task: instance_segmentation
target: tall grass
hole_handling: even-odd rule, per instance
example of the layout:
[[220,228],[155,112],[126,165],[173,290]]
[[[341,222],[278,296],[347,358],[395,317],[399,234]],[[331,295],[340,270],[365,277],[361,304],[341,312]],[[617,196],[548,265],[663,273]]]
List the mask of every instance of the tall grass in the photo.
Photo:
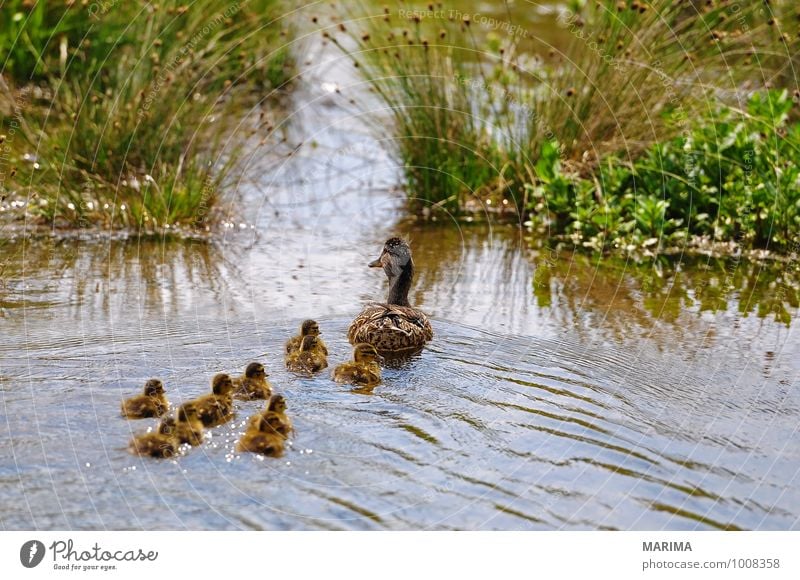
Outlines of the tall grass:
[[[467,200],[479,198],[505,188],[502,176],[502,154],[486,120],[491,115],[492,103],[478,98],[467,84],[473,74],[467,47],[452,45],[450,39],[462,33],[465,26],[458,20],[444,20],[433,25],[420,19],[401,19],[390,13],[374,14],[323,34],[328,37],[352,58],[378,97],[378,108],[382,108],[381,122],[392,124],[393,131],[387,143],[403,168],[408,196],[415,209],[426,212],[435,207],[457,212]],[[371,107],[376,104],[370,102],[363,105]]]
[[[530,206],[532,190],[541,185],[539,159],[555,142],[562,169],[587,177],[595,175],[605,158],[612,155],[635,161],[654,144],[691,132],[691,121],[714,111],[721,100],[743,106],[750,91],[776,81],[800,45],[762,3],[606,0],[582,3],[558,18],[570,41],[563,52],[540,44],[540,57],[521,51],[518,34],[486,33],[470,14],[402,1],[382,14],[366,9],[333,36],[335,41],[356,64],[394,119],[394,150],[405,172],[408,197],[457,211],[478,203],[508,203],[521,212]],[[507,23],[513,24],[510,6]]]
[[[15,185],[31,201],[30,210],[54,225],[162,228],[180,226],[203,226],[211,219],[222,191],[233,178],[242,153],[243,138],[232,134],[246,101],[283,86],[291,74],[291,64],[278,17],[280,6],[276,0],[229,1],[197,0],[191,3],[168,1],[153,3],[99,3],[90,6],[108,6],[89,15],[89,6],[73,3],[52,13],[64,12],[62,22],[74,22],[80,10],[80,31],[64,32],[49,13],[42,15],[39,2],[23,21],[32,27],[55,26],[46,43],[30,50],[39,53],[39,64],[32,68],[19,42],[27,33],[27,27],[18,33],[12,51],[11,83],[4,84],[6,107],[20,122],[24,142],[16,142],[18,153],[29,153],[28,160],[20,159]],[[29,91],[31,77],[42,90]],[[52,43],[60,45],[54,54]]]

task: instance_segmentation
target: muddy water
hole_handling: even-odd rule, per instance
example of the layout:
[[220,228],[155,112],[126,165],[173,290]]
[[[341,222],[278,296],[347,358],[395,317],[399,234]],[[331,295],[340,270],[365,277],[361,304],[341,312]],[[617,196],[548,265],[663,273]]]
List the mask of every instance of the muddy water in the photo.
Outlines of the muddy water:
[[[310,72],[301,83],[283,151],[252,160],[252,182],[242,183],[243,218],[211,244],[163,240],[17,241],[4,245],[0,294],[0,526],[11,529],[798,529],[800,513],[800,393],[798,386],[797,274],[792,270],[732,260],[697,259],[643,266],[528,248],[523,232],[507,223],[415,225],[402,220],[402,195],[394,189],[399,176],[375,135],[350,104],[342,69],[316,46]],[[418,275],[411,299],[432,316],[436,339],[416,359],[384,371],[384,383],[370,395],[355,393],[320,376],[309,380],[282,370],[281,345],[304,317],[319,319],[334,364],[349,355],[345,329],[362,304],[385,294],[385,280],[366,266],[388,236],[400,233],[412,239]],[[239,371],[251,360],[263,360],[277,389],[287,397],[298,434],[280,460],[236,454],[233,447],[247,417],[261,407],[258,403],[238,403],[236,423],[214,429],[207,443],[174,460],[143,460],[125,453],[127,439],[155,423],[120,419],[118,405],[152,376],[162,377],[173,405],[207,391],[209,378],[220,370]]]

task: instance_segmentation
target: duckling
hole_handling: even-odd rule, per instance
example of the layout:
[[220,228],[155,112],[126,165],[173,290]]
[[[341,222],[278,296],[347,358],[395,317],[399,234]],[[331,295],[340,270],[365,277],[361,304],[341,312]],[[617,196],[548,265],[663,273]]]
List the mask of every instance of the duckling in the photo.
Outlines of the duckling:
[[252,362],[247,367],[243,376],[234,379],[234,385],[236,389],[233,396],[238,399],[246,400],[263,399],[269,399],[272,392],[271,386],[266,378],[267,374],[264,366],[260,363],[256,362]]
[[382,358],[378,353],[374,346],[364,343],[355,344],[353,353],[354,361],[344,363],[337,366],[333,371],[332,376],[335,381],[341,383],[350,383],[357,386],[368,387],[373,387],[381,382],[381,370],[379,364]]
[[257,423],[246,431],[237,444],[237,451],[259,453],[273,457],[279,457],[283,454],[284,448],[284,437],[277,432],[281,425],[281,421],[275,413],[269,415],[260,417]]
[[248,429],[256,429],[259,422],[262,418],[267,418],[276,417],[280,422],[280,427],[276,427],[276,432],[286,437],[294,430],[291,421],[285,412],[287,407],[285,397],[278,394],[272,396],[268,402],[266,408],[261,412],[251,417],[248,425]]
[[175,420],[170,417],[162,421],[157,432],[141,434],[133,437],[130,442],[128,448],[129,452],[135,455],[159,458],[167,458],[176,455],[179,443],[174,434]]
[[213,427],[224,423],[233,418],[233,408],[232,393],[234,386],[229,374],[219,373],[212,380],[212,394],[202,396],[192,402],[196,409],[198,417],[205,427]]
[[194,402],[188,402],[181,405],[178,410],[174,433],[179,442],[195,446],[202,444],[204,434],[203,424],[198,415],[198,410]]
[[158,417],[164,414],[168,408],[168,403],[164,391],[163,383],[157,379],[151,379],[146,382],[144,389],[144,394],[133,397],[123,401],[121,405],[121,416],[131,419]]
[[295,372],[300,372],[309,374],[320,371],[328,366],[326,358],[318,348],[318,339],[314,336],[308,335],[303,338],[301,349],[286,355],[286,365],[289,370]]
[[302,341],[305,336],[312,336],[317,337],[317,343],[314,349],[324,356],[328,356],[328,351],[324,343],[320,337],[321,333],[317,322],[309,319],[304,321],[301,325],[299,335],[293,337],[286,342],[286,355],[301,350]]

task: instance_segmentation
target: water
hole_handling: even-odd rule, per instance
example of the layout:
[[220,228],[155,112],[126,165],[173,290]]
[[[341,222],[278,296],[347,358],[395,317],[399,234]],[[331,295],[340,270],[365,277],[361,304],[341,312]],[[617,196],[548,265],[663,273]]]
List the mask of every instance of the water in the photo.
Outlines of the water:
[[[242,220],[210,244],[169,240],[17,241],[5,245],[0,293],[0,438],[0,525],[5,529],[793,529],[799,528],[800,409],[796,270],[732,260],[682,259],[677,270],[529,249],[523,230],[507,223],[418,225],[404,220],[397,170],[349,102],[349,78],[332,54],[312,45],[310,72],[299,87],[286,142],[274,155],[255,156],[250,174],[256,176],[236,192],[244,201]],[[370,394],[355,393],[321,375],[312,379],[294,377],[282,368],[281,347],[304,317],[319,320],[333,365],[350,355],[345,329],[363,304],[385,294],[381,273],[366,267],[387,237],[399,233],[411,238],[418,274],[411,300],[432,316],[436,338],[417,358],[384,371],[384,382]],[[283,459],[266,459],[234,452],[236,436],[261,403],[237,403],[237,421],[213,430],[209,442],[172,461],[135,458],[124,450],[131,435],[156,425],[154,421],[127,421],[119,417],[119,400],[139,391],[147,377],[162,377],[173,405],[206,392],[214,372],[240,372],[250,360],[263,360],[277,389],[286,395],[297,433]]]

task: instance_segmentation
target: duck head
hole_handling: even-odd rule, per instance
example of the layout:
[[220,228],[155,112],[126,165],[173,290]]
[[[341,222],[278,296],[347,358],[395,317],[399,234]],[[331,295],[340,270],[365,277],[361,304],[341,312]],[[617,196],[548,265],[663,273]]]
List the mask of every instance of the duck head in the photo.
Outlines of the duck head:
[[399,237],[394,237],[387,240],[384,245],[383,249],[379,258],[369,263],[368,267],[382,267],[389,278],[395,277],[400,275],[404,267],[412,261],[411,251],[407,242]]
[[227,395],[231,394],[234,388],[232,380],[228,374],[222,373],[218,373],[212,380],[212,391],[214,395]]
[[176,420],[172,417],[166,417],[162,419],[159,425],[158,432],[163,435],[171,435],[174,433],[176,425]]
[[301,336],[319,336],[321,333],[317,322],[309,319],[304,321],[301,326]]
[[151,379],[146,382],[144,389],[144,394],[151,397],[156,397],[162,395],[164,392],[164,387],[162,382],[158,379]]
[[379,363],[383,361],[383,357],[379,354],[373,345],[365,343],[361,343],[356,345],[355,345],[353,354],[355,362],[360,363]]
[[284,396],[277,394],[271,397],[268,405],[267,410],[272,412],[281,413],[285,412],[287,405]]
[[246,378],[255,378],[262,379],[266,377],[267,375],[265,368],[261,363],[256,362],[252,362],[246,367],[245,374]]

